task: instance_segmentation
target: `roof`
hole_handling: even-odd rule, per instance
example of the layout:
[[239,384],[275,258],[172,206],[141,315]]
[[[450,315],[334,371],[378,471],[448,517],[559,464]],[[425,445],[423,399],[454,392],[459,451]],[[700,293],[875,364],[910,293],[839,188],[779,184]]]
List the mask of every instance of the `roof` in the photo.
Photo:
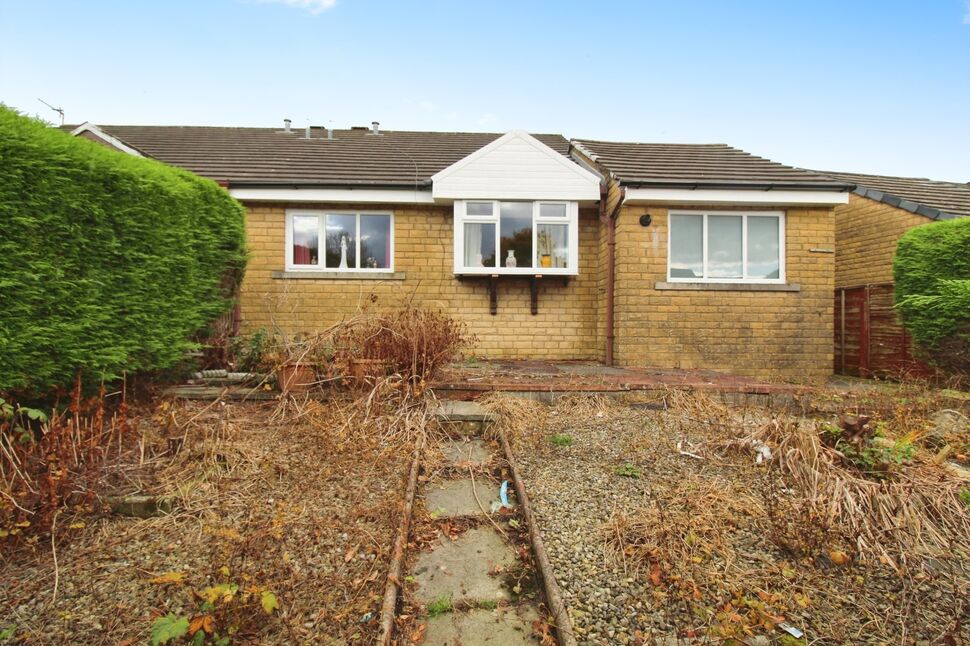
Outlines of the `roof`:
[[852,187],[845,182],[813,172],[784,165],[723,144],[676,144],[611,142],[588,140],[574,140],[577,149],[605,168],[622,184],[630,186],[648,186],[661,188],[708,188],[729,189],[736,188],[814,190],[847,190]]
[[[379,135],[372,134],[369,128],[334,130],[330,141],[325,128],[311,128],[311,139],[305,139],[305,129],[293,129],[289,132],[274,128],[169,126],[97,125],[98,129],[149,157],[219,181],[227,180],[234,185],[372,186],[401,187],[428,186],[433,175],[502,136],[498,133],[429,132],[382,130]],[[571,144],[559,134],[537,134],[537,139],[562,155],[568,156]],[[64,126],[66,130],[74,130],[78,126]]]
[[970,183],[957,183],[932,180],[925,178],[898,177],[850,173],[817,171],[834,178],[849,182],[856,185],[855,193],[915,213],[934,219],[951,219],[957,217],[970,217]]

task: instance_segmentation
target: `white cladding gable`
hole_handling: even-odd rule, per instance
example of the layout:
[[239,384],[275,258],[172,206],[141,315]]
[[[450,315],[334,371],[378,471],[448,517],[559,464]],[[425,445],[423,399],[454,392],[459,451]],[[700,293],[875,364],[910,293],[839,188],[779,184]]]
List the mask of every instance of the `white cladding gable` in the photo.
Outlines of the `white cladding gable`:
[[599,200],[600,177],[580,166],[523,131],[512,131],[432,176],[432,195],[435,200],[466,199],[579,200]]

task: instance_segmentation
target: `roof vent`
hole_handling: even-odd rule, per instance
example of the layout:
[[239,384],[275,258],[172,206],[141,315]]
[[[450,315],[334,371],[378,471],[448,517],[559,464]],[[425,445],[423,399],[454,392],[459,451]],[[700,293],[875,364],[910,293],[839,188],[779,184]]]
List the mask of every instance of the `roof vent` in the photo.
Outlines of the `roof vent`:
[[372,121],[372,134],[375,135],[379,135],[380,133],[379,129],[380,123],[377,121]]
[[307,125],[305,129],[305,138],[309,140],[310,138],[311,140],[311,126]]
[[284,121],[284,132],[289,133],[291,132],[291,119],[287,118],[286,118],[282,121]]
[[327,129],[327,136],[328,140],[333,140],[334,138],[334,131],[332,127],[333,126],[328,126]]

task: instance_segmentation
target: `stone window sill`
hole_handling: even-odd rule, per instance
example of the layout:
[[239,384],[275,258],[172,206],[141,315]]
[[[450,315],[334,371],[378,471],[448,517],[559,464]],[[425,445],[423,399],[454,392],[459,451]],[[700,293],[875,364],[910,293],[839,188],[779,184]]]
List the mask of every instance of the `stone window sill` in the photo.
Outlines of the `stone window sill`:
[[763,284],[741,283],[716,283],[694,282],[657,282],[653,288],[657,290],[688,291],[725,291],[748,292],[801,292],[800,284]]
[[405,272],[346,272],[324,271],[275,271],[271,274],[273,279],[301,279],[324,280],[376,280],[380,281],[397,280],[405,280],[406,276]]

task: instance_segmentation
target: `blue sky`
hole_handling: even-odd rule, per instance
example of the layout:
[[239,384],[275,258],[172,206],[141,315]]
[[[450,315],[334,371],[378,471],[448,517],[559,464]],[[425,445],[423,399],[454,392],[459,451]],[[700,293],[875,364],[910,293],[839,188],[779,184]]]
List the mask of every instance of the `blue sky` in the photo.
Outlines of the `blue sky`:
[[723,1],[397,2],[370,0],[120,0],[116,1],[0,0],[0,101],[28,113],[57,119],[37,98],[65,108],[69,122],[275,126],[288,116],[296,125],[365,126],[375,119],[390,129],[560,132],[571,137],[632,141],[722,142],[786,163],[808,167],[970,181],[970,2],[963,0],[856,2]]

